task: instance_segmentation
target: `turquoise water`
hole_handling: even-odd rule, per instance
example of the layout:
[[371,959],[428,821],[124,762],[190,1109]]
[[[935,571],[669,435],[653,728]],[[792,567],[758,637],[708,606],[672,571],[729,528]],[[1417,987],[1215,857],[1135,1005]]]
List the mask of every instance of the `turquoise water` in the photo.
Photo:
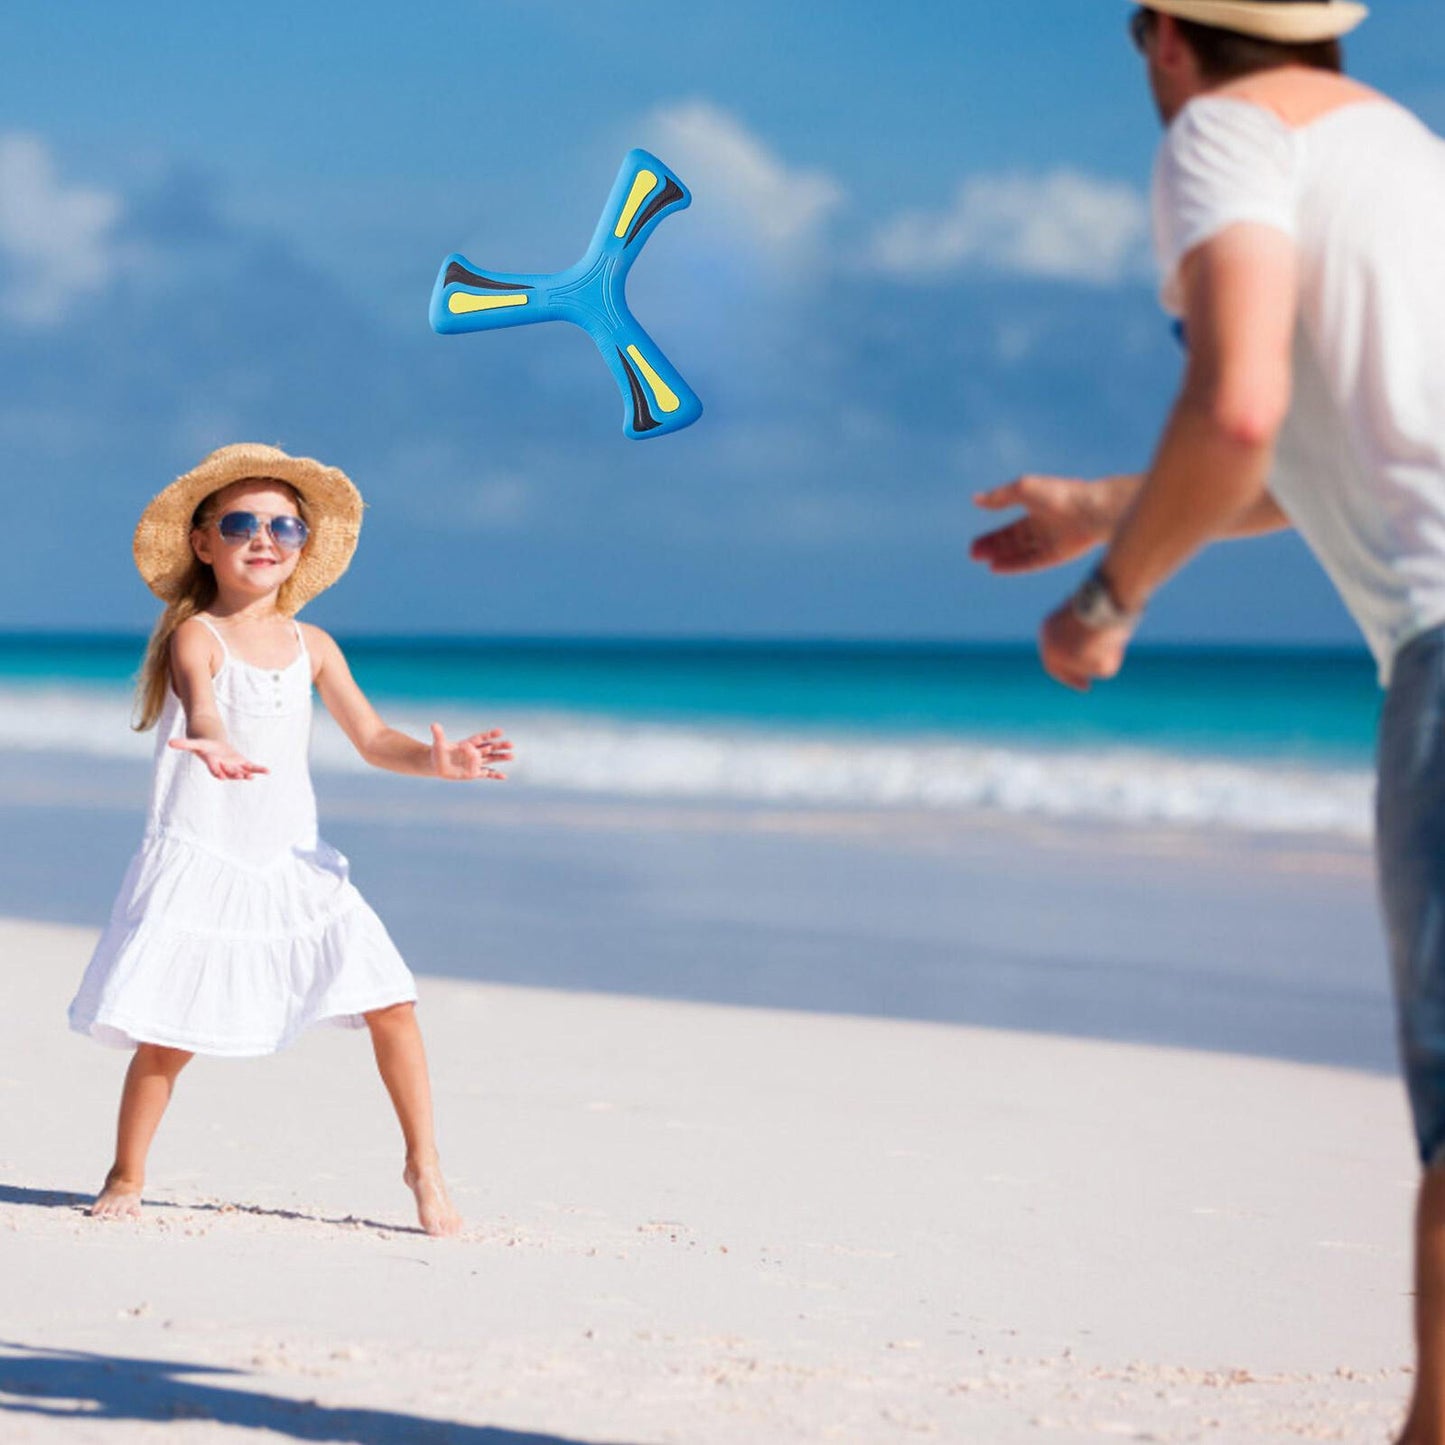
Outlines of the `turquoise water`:
[[[357,678],[368,693],[381,700],[474,704],[503,724],[508,710],[588,715],[625,721],[757,727],[803,734],[929,737],[1039,749],[1111,746],[1145,747],[1175,754],[1299,762],[1319,766],[1368,767],[1379,702],[1373,667],[1364,651],[1136,649],[1121,677],[1081,698],[1044,678],[1031,646],[442,639],[341,639]],[[144,644],[140,637],[0,636],[0,690],[124,688],[134,671]]]

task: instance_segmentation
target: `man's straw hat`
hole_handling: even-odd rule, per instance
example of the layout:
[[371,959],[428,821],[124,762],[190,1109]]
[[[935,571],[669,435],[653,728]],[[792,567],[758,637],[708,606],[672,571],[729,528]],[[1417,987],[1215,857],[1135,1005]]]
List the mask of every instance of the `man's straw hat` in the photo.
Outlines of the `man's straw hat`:
[[240,443],[219,448],[159,493],[147,506],[137,526],[133,543],[134,558],[143,580],[156,596],[169,603],[178,598],[194,557],[189,541],[196,509],[207,496],[237,481],[275,479],[291,484],[304,500],[310,534],[295,570],[280,590],[277,606],[290,615],[338,579],[347,569],[357,544],[364,505],[357,489],[343,472],[308,458],[293,457],[278,448],[258,443]]
[[1365,5],[1346,0],[1140,0],[1145,8],[1174,17],[1271,41],[1294,44],[1306,44],[1337,38],[1354,29],[1369,13]]

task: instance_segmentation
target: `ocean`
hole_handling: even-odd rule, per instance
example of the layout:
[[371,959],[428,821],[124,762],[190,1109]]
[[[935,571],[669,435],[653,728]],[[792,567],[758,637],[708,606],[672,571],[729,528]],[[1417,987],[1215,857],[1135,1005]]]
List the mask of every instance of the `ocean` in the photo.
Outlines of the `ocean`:
[[[802,807],[946,810],[1364,839],[1370,834],[1371,756],[1380,698],[1372,664],[1363,650],[1137,648],[1120,678],[1079,697],[1045,678],[1030,645],[417,638],[341,638],[353,672],[388,720],[421,736],[434,718],[455,734],[501,725],[518,745],[515,781],[564,793],[779,803]],[[129,731],[130,684],[144,644],[139,636],[29,635],[0,636],[0,750],[125,758],[147,756],[153,741]],[[364,768],[333,725],[319,723],[313,756],[318,771]]]

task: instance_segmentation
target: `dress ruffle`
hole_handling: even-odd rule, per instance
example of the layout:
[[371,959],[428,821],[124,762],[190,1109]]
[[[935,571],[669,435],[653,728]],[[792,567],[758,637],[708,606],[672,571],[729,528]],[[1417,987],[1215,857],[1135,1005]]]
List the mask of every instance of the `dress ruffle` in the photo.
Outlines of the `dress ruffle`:
[[167,832],[150,834],[133,860],[69,1014],[72,1029],[119,1048],[147,1042],[213,1055],[254,1056],[277,1051],[314,1023],[361,1027],[364,1012],[416,999],[415,982],[380,920],[349,881],[347,859],[323,842],[287,851],[263,867],[247,866],[189,837]]

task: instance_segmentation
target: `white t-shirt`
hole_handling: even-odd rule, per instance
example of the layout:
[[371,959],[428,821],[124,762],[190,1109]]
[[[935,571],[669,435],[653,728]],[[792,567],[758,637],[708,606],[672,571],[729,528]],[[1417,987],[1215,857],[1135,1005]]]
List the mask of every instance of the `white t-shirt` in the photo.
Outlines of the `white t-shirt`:
[[1291,408],[1279,441],[1271,492],[1327,570],[1363,632],[1387,684],[1393,656],[1408,639],[1445,620],[1445,144],[1409,112],[1385,99],[1361,99],[1295,129],[1254,102],[1208,95],[1195,98],[1173,120],[1160,147],[1153,183],[1155,240],[1163,276],[1161,298],[1167,311],[1182,314],[1178,267],[1187,252],[1238,222],[1259,222],[1284,231],[1297,246],[1300,282]]

